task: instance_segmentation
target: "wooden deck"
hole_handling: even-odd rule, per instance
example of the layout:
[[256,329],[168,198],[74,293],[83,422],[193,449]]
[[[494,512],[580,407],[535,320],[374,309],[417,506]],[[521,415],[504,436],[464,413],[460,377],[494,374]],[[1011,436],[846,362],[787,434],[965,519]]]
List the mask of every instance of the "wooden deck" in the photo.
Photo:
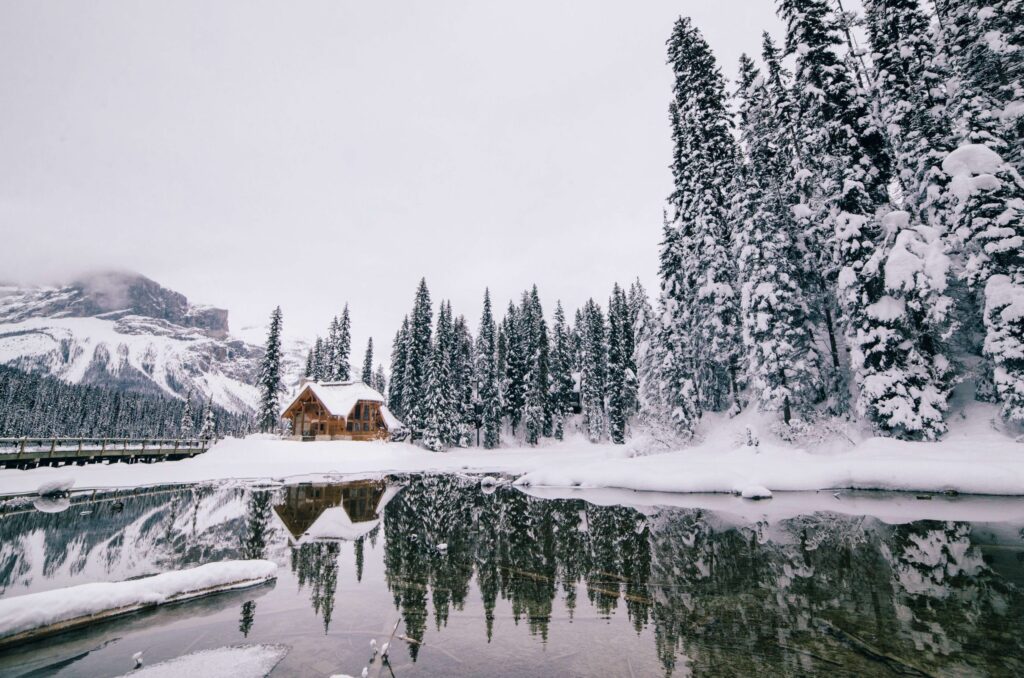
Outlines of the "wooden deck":
[[212,441],[196,439],[125,439],[103,438],[23,438],[0,438],[0,466],[7,468],[32,468],[40,466],[61,466],[71,464],[79,465],[104,462],[149,463],[157,461],[185,459],[206,452]]

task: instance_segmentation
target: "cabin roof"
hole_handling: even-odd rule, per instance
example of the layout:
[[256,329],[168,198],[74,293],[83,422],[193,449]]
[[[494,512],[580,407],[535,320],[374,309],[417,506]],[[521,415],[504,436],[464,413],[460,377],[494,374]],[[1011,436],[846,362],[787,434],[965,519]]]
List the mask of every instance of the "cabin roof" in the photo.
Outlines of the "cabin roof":
[[317,382],[310,381],[303,385],[282,412],[287,412],[308,389],[321,403],[331,416],[348,417],[357,402],[362,401],[378,403],[386,426],[391,431],[401,428],[402,424],[390,411],[386,406],[384,398],[378,391],[361,381]]

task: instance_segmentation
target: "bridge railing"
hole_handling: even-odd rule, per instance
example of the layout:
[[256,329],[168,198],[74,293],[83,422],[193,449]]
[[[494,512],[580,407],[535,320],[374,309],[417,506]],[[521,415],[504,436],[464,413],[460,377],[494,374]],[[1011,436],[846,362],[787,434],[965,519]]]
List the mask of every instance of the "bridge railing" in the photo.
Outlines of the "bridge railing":
[[0,459],[27,458],[42,459],[51,458],[135,455],[165,455],[184,454],[188,455],[205,452],[215,440],[195,438],[176,439],[172,438],[99,438],[77,437],[26,437],[0,438]]

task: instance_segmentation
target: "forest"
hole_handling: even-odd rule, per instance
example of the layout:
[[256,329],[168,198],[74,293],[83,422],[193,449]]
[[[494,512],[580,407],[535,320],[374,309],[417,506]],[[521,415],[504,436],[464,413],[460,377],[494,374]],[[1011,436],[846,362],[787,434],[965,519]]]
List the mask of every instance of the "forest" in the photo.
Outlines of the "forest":
[[[442,300],[435,314],[425,280],[393,341],[387,397],[389,406],[428,449],[467,445],[471,428],[482,427],[484,447],[497,447],[504,436],[535,445],[541,437],[561,438],[569,414],[582,412],[581,428],[592,441],[624,442],[631,428],[646,428],[682,442],[693,436],[705,412],[735,413],[750,407],[778,413],[780,431],[831,418],[857,419],[878,435],[907,440],[936,440],[946,432],[950,396],[960,383],[978,400],[998,403],[1003,420],[1017,427],[1024,419],[1024,184],[1020,176],[1024,133],[1024,4],[1016,0],[969,1],[865,0],[862,13],[838,11],[830,0],[780,0],[776,9],[787,30],[780,41],[767,33],[739,62],[737,80],[729,85],[699,29],[686,17],[675,22],[666,56],[675,80],[669,106],[675,191],[668,197],[660,255],[660,289],[652,304],[640,286],[614,287],[605,305],[590,299],[570,320],[559,302],[548,324],[536,287],[508,306],[500,322],[487,293],[475,339],[466,320]],[[349,377],[346,309],[342,323],[310,354],[306,375],[336,379]],[[273,335],[261,375],[261,427],[275,427],[280,385]],[[384,389],[384,374],[364,370],[364,378]]]

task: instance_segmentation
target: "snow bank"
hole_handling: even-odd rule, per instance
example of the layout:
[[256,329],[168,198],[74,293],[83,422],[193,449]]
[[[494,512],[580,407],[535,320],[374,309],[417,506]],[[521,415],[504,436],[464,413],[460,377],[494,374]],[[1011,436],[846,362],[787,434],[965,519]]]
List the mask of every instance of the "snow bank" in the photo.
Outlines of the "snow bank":
[[804,491],[834,488],[872,489],[1005,495],[1024,495],[1024,446],[999,434],[981,439],[952,440],[935,443],[917,443],[878,438],[868,439],[847,452],[832,454],[814,454],[784,446],[763,444],[757,448],[720,449],[703,445],[691,449],[656,456],[609,460],[584,466],[554,463],[526,474],[516,480],[516,485],[560,487],[613,487],[646,491],[694,493],[725,492],[741,493],[749,487],[758,486],[774,491]]
[[136,670],[124,675],[133,678],[180,678],[184,676],[204,676],[210,678],[262,678],[270,673],[288,652],[289,647],[280,645],[246,645],[225,647],[196,652]]
[[136,611],[143,608],[185,600],[216,592],[253,586],[275,578],[277,567],[273,562],[262,560],[216,562],[193,568],[159,574],[151,577],[120,582],[91,583],[48,591],[0,599],[0,645],[8,644],[24,637],[72,628],[95,621]]

